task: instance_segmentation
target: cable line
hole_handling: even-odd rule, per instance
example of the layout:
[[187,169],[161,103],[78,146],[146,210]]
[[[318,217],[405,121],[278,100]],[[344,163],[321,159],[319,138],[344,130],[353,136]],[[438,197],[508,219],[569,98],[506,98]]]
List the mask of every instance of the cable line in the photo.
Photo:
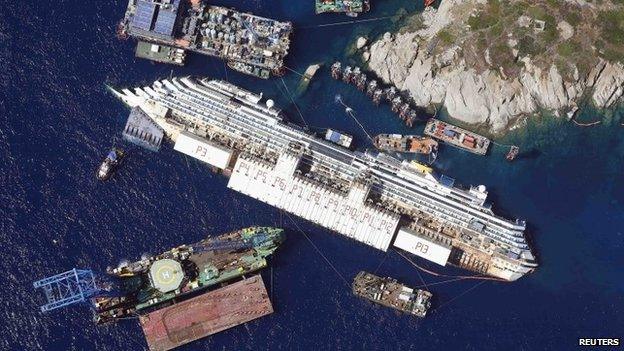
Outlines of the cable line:
[[345,112],[354,119],[354,120],[364,132],[372,143],[374,143],[374,140],[357,118],[354,113],[354,110],[349,106],[344,103],[340,95],[337,95],[335,98],[336,103],[338,103],[344,106],[345,108]]
[[442,277],[454,278],[471,279],[485,280],[496,281],[506,282],[508,281],[500,278],[483,276],[455,276],[442,274],[431,271],[424,268],[418,265],[407,257],[401,252],[397,250],[396,252],[411,264],[415,267],[429,274]]
[[309,127],[300,110],[298,106],[294,100],[283,78],[281,76],[280,79],[282,83],[286,90],[288,96],[295,107],[301,119],[305,125],[307,130]]
[[338,22],[325,24],[306,26],[300,27],[300,29],[318,28],[345,25],[363,23],[369,22],[378,21],[389,19],[396,17],[401,17],[401,15],[395,15],[391,16],[385,16],[368,19],[356,20]]
[[348,281],[344,278],[344,277],[335,267],[331,262],[320,250],[311,240],[308,236],[299,226],[293,218],[288,213],[284,212],[286,215],[291,221],[295,226],[304,236],[317,252],[327,263],[336,273],[344,282],[348,287],[349,285]]
[[283,67],[292,72],[302,77],[305,77],[305,75],[293,69],[289,68],[289,67],[284,65]]

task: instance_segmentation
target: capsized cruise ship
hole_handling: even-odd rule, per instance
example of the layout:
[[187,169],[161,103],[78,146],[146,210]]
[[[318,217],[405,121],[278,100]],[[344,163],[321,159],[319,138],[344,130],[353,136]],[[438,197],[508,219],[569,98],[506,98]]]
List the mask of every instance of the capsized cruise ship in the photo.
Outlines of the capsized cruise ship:
[[223,81],[185,77],[155,81],[151,86],[128,89],[110,89],[131,108],[140,108],[164,130],[167,137],[175,143],[174,149],[198,159],[229,176],[228,187],[360,242],[385,251],[392,245],[440,265],[450,264],[483,274],[511,281],[533,271],[538,265],[524,236],[526,225],[522,220],[511,220],[495,215],[487,201],[487,189],[483,185],[466,188],[455,185],[452,178],[436,174],[433,170],[382,154],[352,151],[307,133],[298,126],[287,122],[271,100],[262,103],[262,96]]

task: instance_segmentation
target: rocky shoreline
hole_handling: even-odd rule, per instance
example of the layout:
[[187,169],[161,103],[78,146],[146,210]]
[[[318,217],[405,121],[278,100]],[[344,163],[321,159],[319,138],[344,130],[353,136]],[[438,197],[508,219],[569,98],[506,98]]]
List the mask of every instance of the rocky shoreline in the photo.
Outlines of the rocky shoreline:
[[[555,115],[572,117],[581,99],[587,98],[597,107],[602,109],[613,107],[624,94],[624,66],[620,63],[613,63],[600,58],[595,59],[597,63],[582,75],[575,66],[570,74],[564,75],[554,63],[547,66],[535,64],[530,56],[518,57],[518,52],[510,44],[510,50],[515,54],[519,72],[512,77],[508,77],[502,68],[496,69],[487,50],[483,55],[483,60],[490,65],[487,69],[478,69],[462,55],[461,43],[452,43],[441,50],[435,48],[439,40],[439,34],[451,23],[464,20],[454,14],[453,9],[478,3],[472,0],[444,0],[437,10],[429,8],[422,14],[423,24],[421,29],[394,34],[388,32],[380,39],[367,46],[364,40],[358,40],[357,47],[361,50],[363,59],[374,73],[385,82],[394,85],[408,94],[418,106],[427,108],[433,105],[443,105],[448,112],[449,116],[467,124],[487,125],[491,133],[503,133],[520,117],[531,115],[543,110],[551,111]],[[564,24],[559,27],[562,36],[569,30]]]

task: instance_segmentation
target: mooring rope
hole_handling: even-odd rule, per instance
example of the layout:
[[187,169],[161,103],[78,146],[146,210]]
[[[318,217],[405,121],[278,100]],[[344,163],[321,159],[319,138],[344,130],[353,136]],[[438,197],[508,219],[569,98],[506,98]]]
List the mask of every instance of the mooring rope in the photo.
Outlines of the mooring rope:
[[487,281],[480,281],[473,286],[446,302],[436,307],[432,312],[432,313],[437,312],[443,307],[448,305],[463,296],[485,283]]
[[[194,209],[197,209],[199,201],[199,198],[197,189],[194,183],[194,181],[191,181],[191,186],[193,190],[193,195],[192,204]],[[190,164],[188,158],[189,157],[185,154],[184,156],[189,174],[191,177],[193,174],[192,170],[191,172]],[[201,216],[200,215],[200,219],[205,228],[206,226],[207,228],[207,222],[205,217]]]
[[[273,264],[271,260],[270,275],[270,287],[271,295],[270,295],[272,300],[274,300],[273,280]],[[272,301],[273,303],[276,301]]]
[[288,213],[284,212],[286,215],[291,221],[295,226],[304,236],[317,252],[327,263],[334,271],[344,282],[348,287],[350,285],[346,279],[344,277],[335,267],[331,262],[321,251],[312,241],[308,236],[299,226],[295,220]]
[[382,260],[378,265],[376,269],[375,269],[373,273],[376,274],[386,260],[388,256],[388,252],[387,250]]
[[372,143],[374,143],[374,140],[357,118],[354,113],[354,110],[349,106],[344,103],[340,95],[336,96],[335,101],[345,107],[345,112],[353,118],[354,120],[364,132]]
[[415,267],[429,274],[436,276],[451,278],[474,279],[483,280],[496,281],[507,282],[506,280],[498,278],[493,277],[479,276],[455,276],[442,274],[431,271],[424,268],[418,265],[414,262],[411,260],[401,252],[397,250],[397,253]]
[[509,148],[513,146],[515,145],[509,144],[505,144],[499,143],[493,140],[491,140],[491,143],[496,146],[502,147]]
[[[446,284],[463,280],[465,280],[465,278],[454,278],[456,279],[451,279],[443,281],[431,283],[427,285],[429,286],[432,286]],[[419,289],[427,286],[423,285],[419,285],[421,286],[417,286],[414,288]]]
[[298,106],[294,100],[290,91],[285,83],[284,79],[281,76],[280,78],[283,85],[286,90],[288,96],[291,101],[295,107],[301,119],[307,128],[309,128],[309,126],[305,119],[304,118]]
[[292,72],[302,77],[305,77],[305,75],[293,69],[289,68],[289,67],[284,65],[283,67]]
[[385,16],[368,19],[356,20],[338,22],[325,24],[307,26],[299,27],[301,29],[318,28],[345,25],[363,23],[377,21],[385,20],[390,19],[396,17],[400,17],[403,15],[394,15],[392,16]]

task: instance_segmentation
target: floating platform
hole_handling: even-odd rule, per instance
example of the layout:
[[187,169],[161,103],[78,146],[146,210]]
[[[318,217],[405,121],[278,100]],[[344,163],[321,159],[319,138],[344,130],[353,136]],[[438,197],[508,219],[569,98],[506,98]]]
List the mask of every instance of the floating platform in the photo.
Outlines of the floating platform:
[[159,310],[140,317],[140,323],[145,335],[149,349],[153,351],[159,351],[170,350],[177,347],[234,327],[250,321],[273,313],[273,308],[261,276],[257,275],[253,277],[204,294],[174,305]]
[[430,307],[432,294],[424,290],[410,288],[402,284],[391,278],[383,278],[367,272],[361,271],[354,279],[352,287],[355,295],[362,297],[372,302],[420,317],[424,317]]
[[308,66],[303,75],[301,79],[297,89],[297,93],[300,94],[304,92],[317,72],[321,67],[322,64],[314,64],[309,66]]
[[434,138],[454,146],[471,152],[480,155],[484,155],[486,154],[490,144],[490,140],[488,138],[442,121],[435,119],[430,119],[426,125],[424,133]]
[[352,17],[357,17],[358,14],[368,12],[370,9],[370,0],[316,0],[316,7],[315,5],[316,14],[327,13],[345,13]]
[[348,149],[350,148],[352,144],[353,138],[351,135],[344,133],[331,129],[327,129],[325,137],[325,140],[327,140],[336,144],[344,147]]
[[143,41],[139,41],[135,52],[136,57],[145,59],[160,63],[171,64],[181,66],[185,65],[186,54],[185,50],[168,46],[145,42]]
[[364,73],[360,67],[345,66],[343,70],[341,62],[335,62],[331,65],[330,72],[333,79],[340,80],[348,84],[354,85],[358,90],[363,91],[369,96],[375,105],[379,105],[383,100],[387,102],[391,105],[391,110],[404,122],[407,127],[412,127],[415,122],[418,118],[418,114],[416,110],[411,107],[410,103],[401,96],[397,88],[393,86],[383,89],[377,80],[373,79],[369,81],[368,76]]
[[128,0],[128,7],[118,29],[118,38],[134,37],[140,40],[136,55],[159,62],[181,65],[183,61],[177,55],[187,51],[220,58],[226,61],[229,67],[242,73],[266,79],[272,75],[281,76],[284,72],[284,59],[288,53],[290,45],[290,36],[293,30],[292,22],[281,22],[228,8],[208,5],[198,0],[192,0],[189,8],[188,1],[176,0],[159,1],[145,0]]
[[139,107],[134,107],[129,116],[125,127],[122,134],[124,140],[149,150],[152,151],[158,151],[162,143],[164,135],[164,130],[159,126]]
[[438,144],[435,140],[429,137],[423,137],[415,135],[385,134],[379,134],[374,139],[374,146],[381,151],[386,151],[406,153],[413,153],[429,155],[437,150]]

